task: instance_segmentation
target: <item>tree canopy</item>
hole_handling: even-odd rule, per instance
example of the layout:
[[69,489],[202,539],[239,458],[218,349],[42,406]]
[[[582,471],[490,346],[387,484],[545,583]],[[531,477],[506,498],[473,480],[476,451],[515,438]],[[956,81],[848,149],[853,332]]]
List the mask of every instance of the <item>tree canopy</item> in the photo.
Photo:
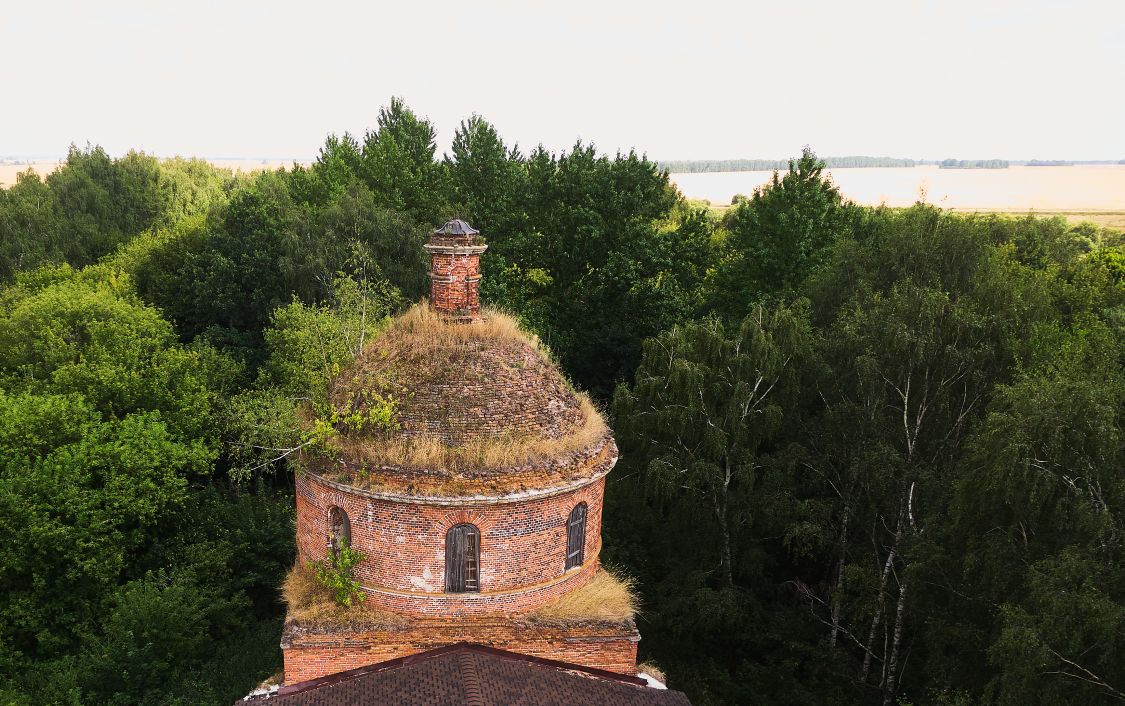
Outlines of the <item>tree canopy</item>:
[[0,194],[0,535],[0,702],[16,704],[229,704],[280,667],[278,586],[294,559],[292,476],[298,447],[313,442],[300,417],[324,401],[330,381],[399,311],[428,292],[425,237],[446,218],[461,216],[480,228],[487,243],[482,295],[540,337],[574,386],[584,388],[609,412],[622,455],[606,486],[602,560],[634,576],[642,599],[640,657],[657,662],[694,703],[919,704],[1113,703],[1125,699],[1125,519],[1125,235],[1063,219],[954,214],[923,203],[902,210],[849,203],[811,149],[777,169],[770,181],[726,210],[686,201],[660,166],[637,152],[608,155],[581,141],[562,151],[510,145],[484,117],[471,115],[456,129],[449,154],[439,154],[434,125],[394,98],[362,137],[329,135],[312,165],[235,175],[199,160],[160,160],[136,151],[114,159],[98,146],[72,147],[64,166],[44,179],[28,172]]

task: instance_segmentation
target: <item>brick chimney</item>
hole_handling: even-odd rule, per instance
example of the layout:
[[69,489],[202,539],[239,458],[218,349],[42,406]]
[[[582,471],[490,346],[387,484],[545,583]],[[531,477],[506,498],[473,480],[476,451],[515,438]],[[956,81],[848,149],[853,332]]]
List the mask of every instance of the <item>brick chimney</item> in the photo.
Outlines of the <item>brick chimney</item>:
[[431,304],[436,311],[448,318],[468,322],[479,319],[481,306],[479,297],[480,267],[480,255],[488,248],[481,240],[478,231],[461,219],[449,221],[433,232],[424,248],[431,254]]

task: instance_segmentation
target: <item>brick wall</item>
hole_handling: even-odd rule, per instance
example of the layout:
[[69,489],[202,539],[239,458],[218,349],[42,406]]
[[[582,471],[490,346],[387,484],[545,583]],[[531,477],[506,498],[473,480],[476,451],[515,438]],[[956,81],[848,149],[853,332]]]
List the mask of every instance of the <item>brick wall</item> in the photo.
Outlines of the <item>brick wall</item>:
[[479,254],[439,253],[435,252],[431,254],[431,303],[437,311],[459,314],[478,314],[480,310],[479,287],[480,275]]
[[[357,568],[357,578],[375,604],[392,611],[420,615],[447,615],[527,612],[587,583],[593,575],[600,551],[604,476],[555,495],[514,502],[479,501],[454,507],[375,498],[326,483],[313,474],[299,473],[296,480],[298,553],[302,560],[321,559],[326,555],[330,508],[338,505],[349,516],[353,546],[367,555]],[[444,594],[445,532],[460,522],[474,524],[480,531],[480,593]],[[587,504],[584,566],[565,571],[567,535],[566,524],[570,511],[581,501]]]
[[417,653],[462,641],[473,642],[528,655],[568,662],[630,675],[636,675],[636,653],[639,636],[633,623],[557,626],[536,625],[511,621],[493,622],[478,620],[459,623],[432,621],[419,621],[406,630],[329,633],[308,633],[287,624],[283,642],[285,683],[290,684]]

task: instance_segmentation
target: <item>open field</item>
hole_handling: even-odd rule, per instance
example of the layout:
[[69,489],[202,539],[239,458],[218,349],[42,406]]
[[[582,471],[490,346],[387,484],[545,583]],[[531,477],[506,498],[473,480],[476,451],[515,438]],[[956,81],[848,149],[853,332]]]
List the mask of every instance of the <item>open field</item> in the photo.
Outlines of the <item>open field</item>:
[[[1079,165],[1067,167],[1013,167],[1006,169],[942,169],[927,165],[910,168],[848,168],[827,170],[845,196],[859,203],[870,205],[908,206],[921,199],[938,206],[960,212],[993,212],[1023,215],[1030,213],[1041,216],[1062,215],[1072,222],[1089,221],[1107,227],[1125,229],[1125,165]],[[713,205],[728,204],[734,194],[750,194],[773,176],[769,171],[672,174],[671,179],[688,198],[709,200]]]
[[[1125,209],[1097,211],[1085,210],[1069,210],[1047,211],[1032,209],[1016,209],[958,208],[948,208],[949,211],[960,213],[994,213],[1007,216],[1018,217],[1030,216],[1043,217],[1051,217],[1060,216],[1064,218],[1071,224],[1076,224],[1084,222],[1092,223],[1099,227],[1125,232]],[[711,204],[709,208],[721,214],[730,208],[730,204]]]
[[45,162],[17,163],[5,162],[0,162],[0,187],[9,187],[15,183],[18,174],[26,171],[31,170],[37,173],[41,176],[45,176],[56,169],[60,162]]

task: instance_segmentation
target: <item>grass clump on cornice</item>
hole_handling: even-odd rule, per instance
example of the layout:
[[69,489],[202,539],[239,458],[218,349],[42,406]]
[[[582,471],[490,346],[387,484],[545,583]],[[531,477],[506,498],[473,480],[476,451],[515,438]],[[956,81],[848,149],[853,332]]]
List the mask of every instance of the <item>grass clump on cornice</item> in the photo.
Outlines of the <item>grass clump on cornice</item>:
[[404,617],[372,607],[369,601],[353,601],[350,606],[339,605],[332,591],[318,581],[312,567],[298,563],[290,571],[282,584],[282,597],[288,607],[288,619],[308,629],[347,627],[373,629],[398,629],[406,626],[409,621]]
[[589,583],[528,614],[527,618],[533,622],[552,623],[573,623],[577,622],[606,623],[619,623],[633,620],[637,611],[638,600],[634,591],[634,581],[627,577],[619,577],[601,567]]

